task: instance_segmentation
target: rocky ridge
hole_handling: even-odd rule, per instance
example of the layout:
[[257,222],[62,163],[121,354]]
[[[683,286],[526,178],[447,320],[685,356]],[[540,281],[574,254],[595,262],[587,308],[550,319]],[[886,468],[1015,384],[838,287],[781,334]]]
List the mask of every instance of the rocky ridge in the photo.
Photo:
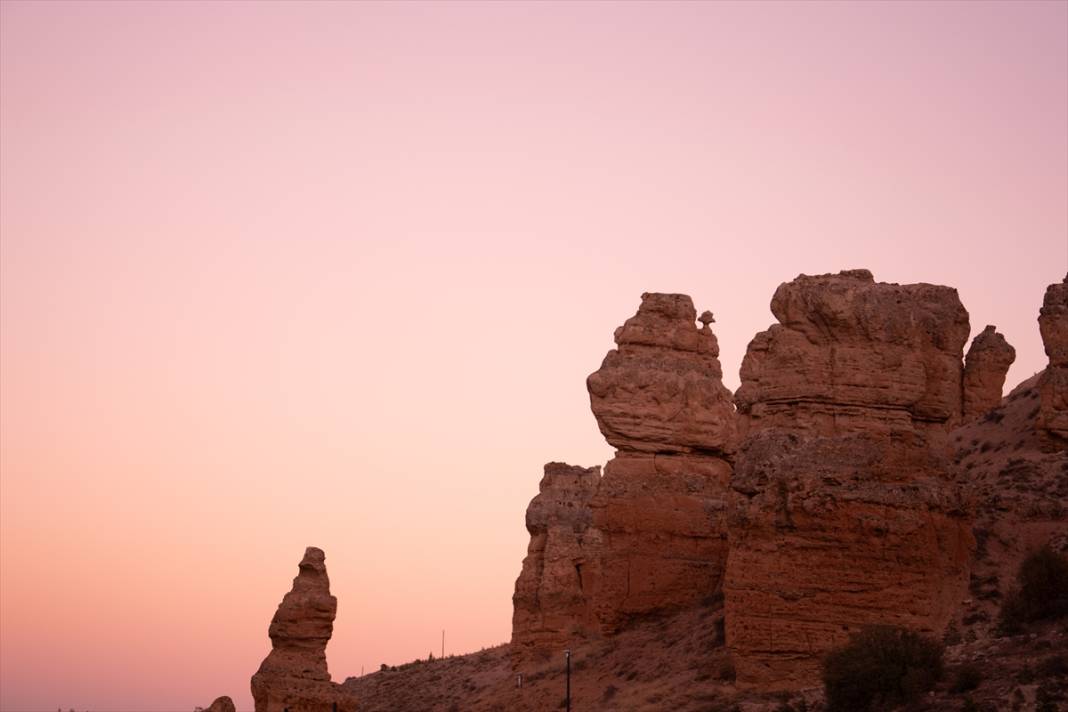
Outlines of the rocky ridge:
[[[389,670],[333,684],[324,659],[336,608],[319,551],[311,548],[271,627],[273,650],[252,680],[257,712],[350,710],[359,691],[364,709],[542,709],[555,706],[560,672],[552,657],[566,647],[575,651],[583,709],[768,709],[802,690],[807,704],[819,704],[819,658],[865,624],[895,624],[947,639],[950,665],[1018,654],[1028,643],[1014,639],[995,644],[992,608],[1006,588],[1006,572],[1037,544],[1068,550],[1068,454],[1062,420],[1068,416],[1058,379],[1068,371],[1068,280],[1048,289],[1039,320],[1051,366],[1003,399],[999,395],[1015,351],[992,326],[977,334],[964,358],[969,318],[955,291],[945,286],[878,284],[866,269],[798,278],[778,288],[770,304],[778,323],[753,338],[742,366],[742,384],[734,397],[723,387],[711,312],[698,315],[686,295],[644,294],[637,314],[615,332],[616,345],[586,384],[599,429],[618,451],[603,470],[550,462],[526,516],[531,543],[515,588],[512,644],[483,653]],[[986,703],[1019,706],[1020,688],[1004,680],[981,688]],[[1041,639],[1052,650],[1068,650],[1068,637],[1048,630]],[[937,709],[955,693],[947,686],[931,694]],[[1007,657],[990,671],[1025,671]]]

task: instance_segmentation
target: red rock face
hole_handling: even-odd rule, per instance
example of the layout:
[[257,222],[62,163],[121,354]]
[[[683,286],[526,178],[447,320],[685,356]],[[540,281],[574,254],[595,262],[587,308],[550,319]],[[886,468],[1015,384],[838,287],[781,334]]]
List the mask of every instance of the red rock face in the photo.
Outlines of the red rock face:
[[332,712],[349,712],[356,709],[355,702],[348,692],[330,680],[325,653],[326,646],[331,636],[338,600],[330,594],[324,554],[320,549],[308,547],[300,564],[298,576],[294,579],[292,590],[285,595],[269,626],[272,650],[250,681],[256,712]]
[[591,408],[607,441],[618,448],[592,501],[594,526],[602,533],[602,563],[593,606],[602,629],[611,633],[633,616],[691,605],[720,590],[726,558],[726,506],[730,467],[726,457],[734,450],[736,441],[735,415],[729,391],[722,385],[718,344],[710,326],[712,314],[701,314],[702,328],[695,327],[696,311],[689,296],[646,293],[636,315],[615,332],[617,349],[608,353],[600,369],[587,379]]
[[734,657],[739,684],[766,689],[794,689],[819,683],[819,658],[863,624],[888,623],[939,634],[966,590],[972,539],[969,520],[939,450],[947,429],[961,420],[964,399],[962,349],[968,333],[968,317],[953,289],[928,285],[878,285],[865,270],[801,278],[778,288],[771,306],[780,323],[753,339],[743,363],[741,386],[736,396],[746,442],[736,459],[729,527],[729,555],[725,580],[727,642]]
[[603,632],[615,632],[635,616],[692,606],[720,591],[727,558],[727,490],[732,467],[723,459],[688,455],[659,455],[644,453],[620,453],[607,464],[604,477],[591,504],[594,525],[600,533],[601,564],[593,592],[593,609]]
[[718,454],[731,452],[735,438],[734,413],[730,392],[723,386],[718,343],[710,327],[711,314],[706,313],[702,329],[695,326],[697,315],[690,298],[686,295],[645,293],[637,313],[615,332],[616,349],[607,354],[600,369],[586,379],[592,409],[602,433],[610,444],[622,451]]
[[891,433],[935,428],[943,431],[960,421],[962,409],[962,350],[969,333],[968,315],[953,288],[925,284],[907,285],[876,283],[868,270],[853,270],[836,275],[802,276],[777,288],[770,306],[779,323],[754,337],[741,366],[742,384],[735,396],[742,434],[761,428],[778,427],[827,435],[858,430]]
[[1068,448],[1068,275],[1062,283],[1050,285],[1046,291],[1039,318],[1039,325],[1046,353],[1049,358],[1049,364],[1039,384],[1040,406],[1037,427],[1048,436],[1054,449]]
[[599,467],[590,468],[574,467],[561,463],[550,463],[545,466],[539,494],[531,501],[526,514],[526,525],[531,537],[527,555],[513,595],[513,654],[519,658],[532,657],[539,653],[565,649],[573,637],[596,626],[590,601],[591,584],[597,577],[596,570],[600,562],[600,532],[591,529],[593,515],[589,505],[601,478]]
[[1000,404],[1007,371],[1015,359],[1015,350],[992,325],[988,325],[979,335],[974,338],[968,351],[965,364],[963,386],[963,408],[965,421],[972,420],[988,412]]
[[738,684],[767,690],[796,689],[819,685],[821,656],[867,624],[893,624],[940,636],[966,592],[973,541],[961,496],[944,480],[945,466],[922,442],[896,442],[883,436],[864,433],[827,438],[803,436],[773,430],[755,434],[738,457],[733,483],[737,496],[730,518],[730,549],[725,590],[727,639],[735,664]]
[[735,446],[734,414],[729,391],[722,385],[717,342],[710,328],[712,314],[701,315],[702,327],[689,296],[645,293],[638,313],[615,332],[617,347],[587,381],[593,413],[605,438],[619,450],[602,477],[591,470],[549,464],[540,494],[530,504],[527,520],[532,542],[514,593],[513,640],[518,657],[562,649],[574,636],[596,631],[615,632],[635,616],[691,605],[720,590],[726,558],[726,508],[730,466],[725,457]]

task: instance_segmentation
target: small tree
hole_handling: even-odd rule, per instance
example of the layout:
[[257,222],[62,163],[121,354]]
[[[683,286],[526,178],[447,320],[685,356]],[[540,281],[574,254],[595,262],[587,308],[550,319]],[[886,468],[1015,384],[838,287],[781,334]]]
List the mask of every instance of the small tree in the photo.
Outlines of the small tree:
[[876,626],[867,628],[852,636],[848,644],[829,653],[824,660],[823,676],[826,692],[828,712],[858,712],[912,702],[921,694],[931,689],[943,673],[943,646],[936,641],[899,627]]

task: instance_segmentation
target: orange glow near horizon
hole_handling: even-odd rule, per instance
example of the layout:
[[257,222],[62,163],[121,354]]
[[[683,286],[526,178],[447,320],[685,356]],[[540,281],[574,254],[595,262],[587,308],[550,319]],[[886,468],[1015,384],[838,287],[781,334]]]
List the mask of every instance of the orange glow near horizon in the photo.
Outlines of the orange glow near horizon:
[[1068,3],[574,3],[10,3],[0,8],[0,711],[175,712],[226,696],[250,711],[249,679],[269,649],[267,626],[307,545],[322,547],[340,611],[327,655],[334,680],[428,655],[447,631],[447,653],[465,653],[509,639],[512,589],[528,542],[523,515],[547,461],[602,465],[611,455],[590,413],[585,385],[644,291],[684,292],[715,313],[726,383],[733,390],[747,342],[773,321],[767,307],[775,286],[798,275],[867,266],[880,281],[942,283],[959,288],[975,334],[992,322],[1018,350],[1008,388],[1046,365],[1036,320],[1044,289],[1068,270]]

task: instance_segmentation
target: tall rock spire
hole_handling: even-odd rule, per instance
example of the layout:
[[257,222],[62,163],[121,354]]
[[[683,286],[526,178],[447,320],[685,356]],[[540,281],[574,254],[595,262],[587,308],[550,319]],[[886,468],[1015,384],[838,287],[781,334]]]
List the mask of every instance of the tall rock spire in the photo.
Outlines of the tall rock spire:
[[324,553],[320,548],[308,547],[299,565],[299,572],[290,591],[283,598],[268,628],[273,648],[251,680],[256,712],[332,712],[349,712],[356,709],[355,702],[349,693],[330,680],[325,651],[331,637],[337,608],[337,599],[330,593]]

